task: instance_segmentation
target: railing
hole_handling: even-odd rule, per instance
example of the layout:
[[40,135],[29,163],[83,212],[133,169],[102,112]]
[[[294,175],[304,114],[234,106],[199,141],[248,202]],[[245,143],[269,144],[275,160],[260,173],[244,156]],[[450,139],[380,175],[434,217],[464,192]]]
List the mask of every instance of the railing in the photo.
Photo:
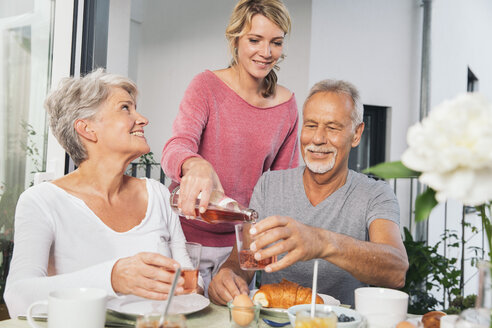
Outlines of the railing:
[[418,194],[418,180],[415,176],[415,178],[406,178],[392,179],[388,181],[398,199],[400,206],[400,215],[401,225],[407,227],[410,231],[414,232],[415,230],[414,212],[415,208],[415,200]]
[[[473,207],[468,207],[454,201],[448,201],[443,204],[439,204],[432,212],[428,220],[422,223],[427,226],[423,229],[426,234],[417,237],[421,240],[425,240],[430,245],[434,245],[440,242],[439,253],[444,256],[449,258],[453,257],[458,259],[456,266],[462,270],[461,285],[462,294],[467,295],[472,294],[476,294],[478,287],[476,260],[484,257],[487,251],[485,242],[486,238],[479,215]],[[398,179],[391,179],[387,181],[393,189],[398,199],[400,206],[400,223],[402,227],[406,227],[416,236],[416,226],[414,218],[415,200],[417,198],[419,185],[417,178],[402,178]],[[459,247],[451,246],[453,241],[448,240],[443,237],[446,232],[451,232],[456,235],[454,242],[460,243]],[[446,301],[445,296],[442,294],[440,298]],[[439,299],[437,294],[434,296]]]
[[131,163],[127,170],[127,174],[128,174],[134,177],[144,177],[151,178],[155,179],[159,181],[163,184],[167,186],[166,182],[170,184],[170,181],[166,181],[166,176],[163,171],[159,163]]

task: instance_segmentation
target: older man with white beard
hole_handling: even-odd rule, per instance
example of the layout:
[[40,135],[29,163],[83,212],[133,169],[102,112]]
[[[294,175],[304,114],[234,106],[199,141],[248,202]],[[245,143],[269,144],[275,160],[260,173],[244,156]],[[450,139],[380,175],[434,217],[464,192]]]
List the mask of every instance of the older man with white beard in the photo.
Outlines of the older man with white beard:
[[[283,278],[296,282],[304,286],[311,286],[314,259],[320,259],[318,281],[318,291],[333,296],[345,304],[354,305],[354,289],[367,284],[393,288],[403,287],[408,266],[408,259],[401,239],[399,225],[399,206],[393,191],[385,182],[374,180],[364,175],[348,169],[349,150],[359,144],[364,127],[362,107],[359,103],[359,93],[353,85],[344,81],[324,80],[313,86],[303,106],[303,122],[300,140],[302,156],[306,165],[295,169],[265,172],[255,187],[250,206],[258,211],[260,220],[250,232],[259,238],[250,246],[258,260],[278,255],[278,262],[268,265],[262,277],[262,284],[279,282]],[[230,256],[213,279],[209,289],[209,295],[212,301],[218,304],[224,304],[240,293],[248,293],[248,285],[254,274],[250,271],[242,271],[239,267],[237,252],[235,247]]]

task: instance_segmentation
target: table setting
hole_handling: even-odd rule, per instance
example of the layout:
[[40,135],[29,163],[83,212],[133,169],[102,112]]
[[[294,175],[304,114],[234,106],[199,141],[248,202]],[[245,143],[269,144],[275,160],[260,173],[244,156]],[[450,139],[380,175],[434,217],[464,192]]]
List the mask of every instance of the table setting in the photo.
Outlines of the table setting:
[[[408,294],[397,290],[375,287],[362,287],[355,290],[355,310],[330,296],[316,293],[317,269],[315,260],[315,268],[313,276],[313,288],[308,288],[312,295],[309,303],[289,306],[288,309],[262,306],[254,297],[262,289],[250,291],[250,295],[239,295],[226,306],[216,305],[200,294],[194,293],[174,296],[166,301],[157,301],[145,299],[131,295],[119,297],[106,297],[105,291],[93,288],[72,288],[51,292],[48,300],[35,302],[30,307],[26,316],[0,322],[0,327],[11,328],[56,328],[67,327],[68,322],[72,328],[92,327],[96,328],[111,327],[134,327],[138,328],[157,327],[189,328],[202,327],[260,328],[270,327],[311,328],[315,327],[326,328],[338,327],[345,328],[451,328],[456,327],[477,328],[482,326],[466,325],[458,325],[458,316],[437,311],[421,316],[407,314]],[[47,312],[32,312],[44,306],[49,308]],[[320,297],[323,304],[315,304]],[[162,321],[170,325],[158,324]],[[179,269],[175,276],[180,274]]]
[[[227,328],[234,327],[231,322],[230,307],[218,305],[209,302],[206,306],[200,309],[203,305],[198,306],[196,312],[190,309],[186,310],[189,313],[184,314],[186,327],[188,328],[209,327]],[[295,319],[298,312],[309,312],[311,305],[307,304],[304,305],[296,305],[286,310],[284,314],[272,313],[267,309],[260,309],[259,314],[252,327],[284,327],[291,328],[295,327]],[[124,309],[130,309],[129,312],[120,312],[108,307],[105,314],[105,323],[104,327],[136,327],[136,319],[143,316],[136,309],[142,308],[146,310],[150,307],[154,312],[153,301],[148,300],[148,305],[142,306],[142,301],[137,301],[138,306],[134,308],[129,305]],[[342,314],[353,317],[356,320],[349,322],[338,322],[336,327],[348,328],[363,327],[384,327],[386,326],[369,325],[364,317],[357,310],[348,308],[344,306],[321,304],[317,304],[316,313],[335,313],[339,319]],[[25,317],[21,317],[0,322],[0,327],[11,328],[24,328],[31,327]],[[414,325],[413,327],[424,327],[421,323],[422,316],[417,316],[405,313],[405,320]],[[33,317],[37,326],[43,328],[48,327],[47,318],[46,314]],[[385,327],[391,328],[400,327],[393,324]],[[164,307],[166,302],[161,302],[159,309]],[[368,287],[374,289],[379,292],[381,289],[374,287]],[[175,296],[174,301],[179,300],[180,296]],[[449,317],[454,318],[457,316],[450,316]],[[190,295],[180,295],[183,296],[192,296]]]

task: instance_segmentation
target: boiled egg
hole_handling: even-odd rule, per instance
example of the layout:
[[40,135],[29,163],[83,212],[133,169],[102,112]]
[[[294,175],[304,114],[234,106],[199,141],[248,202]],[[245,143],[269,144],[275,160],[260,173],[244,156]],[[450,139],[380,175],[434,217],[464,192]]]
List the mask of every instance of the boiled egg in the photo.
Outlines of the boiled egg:
[[396,328],[415,328],[417,327],[413,324],[407,321],[403,321],[399,323],[396,326]]
[[231,310],[231,315],[234,322],[240,326],[246,326],[253,321],[255,315],[254,310],[254,304],[248,296],[249,295],[241,294],[234,298],[232,304],[233,306]]

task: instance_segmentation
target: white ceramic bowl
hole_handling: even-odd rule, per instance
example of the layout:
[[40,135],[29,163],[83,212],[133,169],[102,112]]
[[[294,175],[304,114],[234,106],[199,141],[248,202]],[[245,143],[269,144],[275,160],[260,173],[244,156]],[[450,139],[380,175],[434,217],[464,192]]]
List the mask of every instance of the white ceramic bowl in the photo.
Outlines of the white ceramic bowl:
[[373,326],[384,325],[391,326],[406,319],[408,303],[408,294],[401,291],[387,288],[371,287],[363,287],[355,289],[355,310],[366,318],[368,323]]
[[[338,322],[337,325],[338,328],[358,328],[361,324],[363,320],[362,316],[357,312],[351,309],[346,308],[337,306],[326,305],[320,304],[316,304],[316,311],[325,312],[329,312],[333,311],[338,316],[344,314],[355,318],[355,321],[347,322]],[[287,310],[288,317],[293,328],[295,325],[296,313],[303,310],[310,311],[312,305],[308,304],[304,304],[300,305],[296,305],[291,307]]]

